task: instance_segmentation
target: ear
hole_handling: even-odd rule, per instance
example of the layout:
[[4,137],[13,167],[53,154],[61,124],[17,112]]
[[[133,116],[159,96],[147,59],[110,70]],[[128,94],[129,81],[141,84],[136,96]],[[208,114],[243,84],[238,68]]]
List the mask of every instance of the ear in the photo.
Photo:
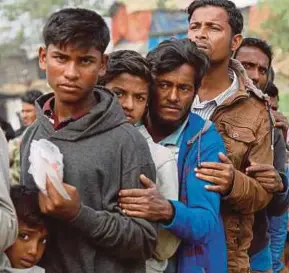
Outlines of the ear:
[[243,36],[241,34],[237,34],[233,36],[231,44],[231,50],[234,52],[239,48],[243,40]]
[[46,69],[46,62],[47,52],[47,48],[43,47],[40,47],[39,50],[39,67],[43,70],[45,71]]
[[106,71],[107,64],[108,60],[108,55],[104,54],[103,54],[102,58],[101,65],[100,69],[98,73],[98,76],[103,77],[105,75]]

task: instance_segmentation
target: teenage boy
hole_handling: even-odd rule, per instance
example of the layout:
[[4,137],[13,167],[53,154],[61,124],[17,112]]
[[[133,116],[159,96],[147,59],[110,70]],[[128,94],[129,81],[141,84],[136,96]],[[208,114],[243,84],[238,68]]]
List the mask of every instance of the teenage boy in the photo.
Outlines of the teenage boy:
[[29,128],[22,141],[21,170],[21,182],[30,187],[36,187],[32,176],[28,173],[30,146],[33,140],[46,139],[58,146],[64,158],[64,186],[71,200],[63,199],[53,186],[51,182],[47,181],[47,196],[39,192],[39,205],[43,213],[51,216],[53,237],[44,256],[43,265],[48,273],[77,273],[81,272],[94,273],[126,273],[145,272],[145,260],[151,257],[156,244],[157,233],[155,226],[143,219],[127,217],[117,205],[117,196],[120,189],[140,187],[139,178],[142,173],[155,180],[155,168],[146,141],[140,134],[127,120],[115,96],[111,93],[95,86],[99,75],[104,75],[106,58],[103,54],[109,42],[109,31],[102,17],[93,11],[82,9],[63,9],[51,15],[44,28],[43,35],[45,46],[40,48],[39,53],[40,67],[45,70],[48,82],[55,93],[42,96],[37,102],[37,121]]
[[[188,39],[182,40],[170,40],[162,42],[157,48],[148,54],[147,58],[151,66],[151,70],[155,79],[156,87],[149,106],[149,116],[145,122],[148,131],[152,133],[152,137],[164,145],[167,135],[169,143],[170,134],[173,134],[176,129],[180,131],[180,148],[178,165],[180,188],[180,201],[168,200],[154,191],[155,186],[146,181],[146,185],[150,188],[145,197],[157,206],[150,206],[149,202],[144,206],[131,205],[131,191],[140,196],[144,191],[122,190],[120,197],[121,207],[130,215],[163,221],[163,227],[178,236],[182,241],[178,253],[179,264],[178,269],[179,273],[194,272],[222,273],[227,272],[226,251],[224,231],[220,213],[220,194],[209,192],[204,188],[210,184],[196,176],[194,170],[203,161],[219,161],[218,153],[225,151],[223,142],[215,127],[211,123],[207,123],[194,113],[188,117],[190,106],[196,94],[202,78],[208,68],[208,60],[203,52],[198,50],[195,44]],[[149,212],[145,209],[149,206]],[[168,143],[167,147],[172,146]]]
[[19,225],[18,236],[14,244],[5,251],[8,258],[5,272],[41,273],[45,270],[36,265],[42,257],[45,250],[48,237],[48,229],[47,220],[44,214],[41,213],[38,203],[38,192],[35,190],[29,190],[27,187],[19,185],[15,185],[11,187],[10,194],[13,203],[16,210]]
[[[150,100],[153,99],[153,80],[147,60],[138,53],[130,50],[121,50],[111,53],[109,56],[105,75],[101,78],[100,83],[116,94],[126,116],[131,124],[135,125],[148,142],[149,148],[156,167],[156,185],[161,195],[167,199],[178,200],[178,193],[179,189],[177,164],[173,153],[168,149],[154,142],[142,123],[144,115],[146,114]],[[146,261],[146,273],[156,273],[163,272],[167,266],[167,259],[171,257],[175,252],[179,244],[179,239],[168,231],[161,229],[158,235],[158,244],[153,258]]]

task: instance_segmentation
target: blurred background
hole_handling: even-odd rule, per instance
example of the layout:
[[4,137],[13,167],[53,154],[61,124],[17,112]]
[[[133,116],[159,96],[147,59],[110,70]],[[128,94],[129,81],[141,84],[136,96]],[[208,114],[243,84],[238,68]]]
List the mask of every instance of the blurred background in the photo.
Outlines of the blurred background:
[[[36,88],[46,93],[50,90],[45,80],[45,74],[38,68],[38,48],[42,44],[41,31],[46,20],[52,12],[64,7],[83,7],[92,9],[103,15],[111,31],[111,41],[107,52],[120,49],[133,49],[143,54],[154,48],[159,42],[172,36],[181,38],[186,36],[188,23],[185,9],[193,0],[122,0],[118,1],[108,0],[47,0],[43,1],[35,0],[0,0],[0,118],[9,121],[14,129],[20,128],[21,122],[19,116],[21,109],[20,96],[29,89]],[[244,36],[252,36],[266,39],[272,46],[274,50],[274,60],[273,64],[277,77],[276,81],[280,94],[280,110],[289,117],[289,17],[288,7],[289,0],[235,0],[236,5],[241,9],[245,20]]]

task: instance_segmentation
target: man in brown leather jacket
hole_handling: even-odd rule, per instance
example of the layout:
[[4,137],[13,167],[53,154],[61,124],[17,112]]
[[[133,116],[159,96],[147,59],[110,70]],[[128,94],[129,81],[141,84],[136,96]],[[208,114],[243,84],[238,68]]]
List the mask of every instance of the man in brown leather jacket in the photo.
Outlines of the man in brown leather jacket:
[[266,164],[273,164],[271,119],[266,107],[265,99],[261,91],[257,90],[252,83],[245,75],[243,67],[237,61],[231,60],[232,53],[240,46],[242,39],[243,18],[241,13],[231,1],[195,0],[188,9],[190,23],[188,35],[190,39],[196,42],[199,48],[205,50],[211,61],[211,68],[204,79],[193,104],[191,110],[204,118],[214,121],[226,144],[227,155],[232,163],[202,163],[202,167],[197,172],[200,178],[211,182],[216,185],[208,187],[208,190],[219,192],[223,194],[222,214],[226,231],[228,254],[228,268],[230,273],[244,273],[249,271],[249,258],[247,252],[253,237],[252,228],[255,212],[265,207],[273,196],[265,190],[256,179],[250,177],[245,174],[246,168],[253,163]]

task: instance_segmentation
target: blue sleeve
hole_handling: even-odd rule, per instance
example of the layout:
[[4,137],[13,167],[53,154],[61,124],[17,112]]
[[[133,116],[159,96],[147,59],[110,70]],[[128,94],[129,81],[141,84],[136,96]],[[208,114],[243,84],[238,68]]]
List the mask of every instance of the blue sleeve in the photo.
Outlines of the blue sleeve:
[[[197,168],[197,158],[190,158],[189,165],[189,172],[186,178],[187,188],[187,206],[181,202],[177,201],[171,201],[175,210],[175,214],[173,220],[169,225],[165,225],[164,228],[169,230],[182,239],[189,243],[206,243],[210,239],[210,235],[214,233],[219,224],[220,203],[221,197],[218,193],[207,191],[204,186],[211,183],[198,179],[195,175],[194,168]],[[218,140],[202,149],[201,156],[201,162],[220,162],[218,154],[220,152],[226,153],[222,139],[216,131],[212,132],[218,136],[212,134],[204,135],[202,142],[205,141],[205,136]],[[196,149],[196,147],[192,147],[191,149]],[[191,152],[189,154],[190,157]]]

